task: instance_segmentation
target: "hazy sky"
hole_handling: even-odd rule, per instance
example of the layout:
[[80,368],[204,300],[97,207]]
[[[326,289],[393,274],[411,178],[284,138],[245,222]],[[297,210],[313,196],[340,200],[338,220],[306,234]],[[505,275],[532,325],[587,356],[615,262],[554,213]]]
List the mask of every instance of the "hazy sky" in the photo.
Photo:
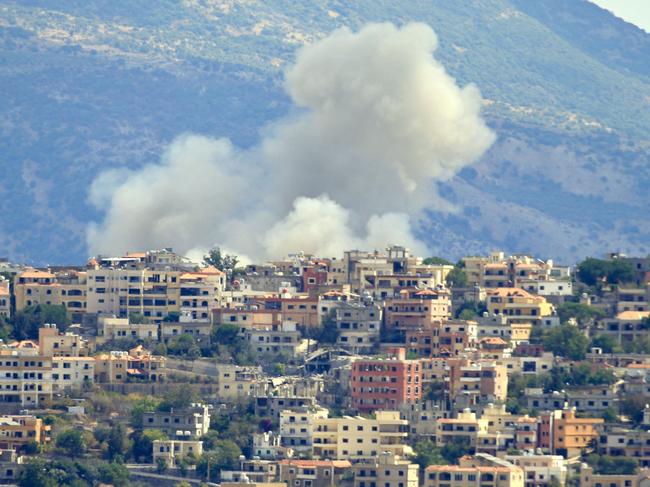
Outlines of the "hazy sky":
[[594,3],[606,9],[611,11],[617,16],[631,23],[635,24],[639,27],[650,33],[650,0],[590,0]]

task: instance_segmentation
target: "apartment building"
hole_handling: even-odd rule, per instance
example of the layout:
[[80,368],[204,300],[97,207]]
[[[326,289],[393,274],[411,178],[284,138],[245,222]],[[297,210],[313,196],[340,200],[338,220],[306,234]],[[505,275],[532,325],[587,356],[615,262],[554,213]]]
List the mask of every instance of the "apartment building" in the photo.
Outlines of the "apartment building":
[[360,411],[395,410],[403,404],[417,402],[422,396],[422,370],[418,360],[406,360],[404,347],[388,351],[392,354],[388,359],[365,359],[357,360],[352,363],[352,368],[350,386],[352,402],[352,407]]
[[287,485],[298,487],[327,487],[341,485],[344,475],[351,467],[351,463],[346,460],[300,460],[286,459],[278,462],[279,472],[279,480]]
[[638,461],[640,467],[645,468],[650,468],[650,432],[646,428],[638,429],[633,429],[616,426],[603,428],[599,436],[597,445],[598,453],[605,455],[633,458]]
[[561,455],[551,455],[525,454],[523,455],[506,455],[505,460],[519,467],[523,470],[525,480],[524,487],[550,487],[553,485],[565,486],[566,482],[568,469],[566,460]]
[[616,309],[618,313],[626,311],[638,311],[636,312],[650,311],[650,282],[643,287],[627,288],[619,286],[616,290]]
[[216,307],[220,306],[226,286],[226,274],[213,267],[208,267],[198,271],[185,273],[180,275],[180,314],[187,317],[189,321],[210,321],[211,317],[211,310]]
[[634,343],[637,340],[648,335],[648,329],[645,321],[650,315],[650,311],[622,311],[617,314],[615,318],[607,318],[602,320],[597,333],[612,336],[620,344],[624,346]]
[[260,383],[261,377],[261,367],[242,366],[223,364],[217,364],[217,372],[218,394],[219,399],[229,402],[245,399],[252,397]]
[[36,417],[31,415],[2,415],[0,418],[0,449],[5,450],[9,449],[17,451],[29,443],[33,442],[42,445],[50,441],[50,426],[44,424],[42,419]]
[[506,256],[503,252],[494,252],[486,257],[467,257],[463,258],[466,273],[470,284],[488,288],[513,287],[520,287],[522,282],[551,280],[568,281],[571,275],[569,266],[558,266],[551,260],[544,261],[525,255]]
[[256,433],[253,434],[253,445],[252,449],[254,457],[258,457],[264,460],[275,460],[293,457],[294,455],[294,450],[290,447],[286,447],[282,445],[282,438],[279,434],[268,431],[270,432]]
[[143,340],[157,340],[159,333],[159,325],[154,323],[130,323],[129,318],[119,318],[108,316],[99,316],[98,323],[101,334],[97,342],[104,342],[110,340],[128,339]]
[[39,356],[37,346],[31,342],[17,342],[19,343],[3,346],[0,350],[0,403],[13,403],[26,407],[39,407],[52,398],[52,358]]
[[108,353],[101,353],[95,356],[95,382],[113,384],[126,382],[128,380],[141,380],[155,382],[164,382],[166,375],[166,357],[154,355],[140,345],[129,351],[112,351]]
[[434,323],[446,320],[450,317],[451,304],[449,291],[442,286],[435,289],[413,290],[401,290],[398,298],[387,299],[385,303],[385,325],[387,329],[404,332],[409,330],[433,327]]
[[568,458],[579,455],[582,449],[586,448],[597,441],[599,436],[598,430],[604,423],[603,418],[578,418],[575,413],[575,409],[566,407],[562,410],[557,410],[553,411],[549,414],[543,414],[542,417],[550,417],[551,441],[551,453],[562,455]]
[[143,415],[143,429],[155,429],[163,431],[169,438],[176,439],[182,439],[199,438],[206,434],[209,430],[210,424],[210,413],[209,406],[204,404],[191,404],[189,407],[181,409],[172,409],[169,411],[159,411],[145,412]]
[[628,475],[620,474],[607,475],[605,474],[595,474],[592,467],[584,463],[580,466],[580,487],[650,487],[650,470],[642,470],[637,473]]
[[369,458],[374,458],[382,452],[390,452],[395,455],[402,456],[408,455],[413,451],[405,442],[408,435],[408,421],[400,419],[399,411],[377,411],[374,418],[344,416],[339,418],[316,418],[313,423],[313,451],[314,457],[324,459],[346,459],[352,461],[356,461]]
[[618,409],[619,401],[619,389],[620,385],[615,383],[611,385],[595,386],[568,387],[562,394],[556,391],[552,393],[546,393],[540,388],[534,388],[526,389],[524,393],[529,408],[545,410],[562,408],[566,404],[579,412],[585,412],[597,414],[602,412],[610,408]]
[[152,446],[153,463],[156,464],[160,458],[164,461],[168,468],[176,468],[179,463],[185,458],[190,457],[197,459],[203,454],[203,442],[196,440],[154,440]]
[[413,273],[391,274],[387,274],[375,270],[360,273],[360,292],[371,296],[376,300],[383,300],[398,297],[401,290],[434,288],[445,285],[445,277],[454,267],[450,265],[438,266],[434,271]]
[[209,345],[211,341],[213,326],[211,321],[189,321],[182,313],[178,321],[163,321],[159,326],[161,340],[166,344],[170,341],[182,335],[191,335],[197,343],[203,345]]
[[307,351],[307,343],[302,343],[302,336],[300,332],[297,328],[295,322],[287,321],[277,325],[270,325],[262,327],[244,328],[243,339],[250,344],[252,350],[258,354],[283,354],[289,357],[293,357],[299,354]]
[[450,358],[446,360],[447,374],[445,378],[449,395],[452,399],[460,400],[462,395],[465,406],[472,406],[484,402],[503,402],[507,399],[508,377],[506,367],[493,361],[473,361],[463,358]]
[[441,447],[447,444],[452,443],[461,442],[469,444],[471,447],[476,448],[479,435],[487,435],[488,431],[488,420],[484,418],[478,418],[476,414],[469,409],[465,409],[454,418],[440,418],[435,421],[435,440],[436,446]]
[[30,268],[16,275],[14,281],[14,290],[16,310],[21,310],[28,306],[41,305],[64,305],[73,320],[80,321],[82,316],[87,310],[87,273],[71,270],[55,273]]
[[382,453],[377,458],[365,461],[358,462],[353,465],[354,479],[354,487],[419,487],[419,466],[407,460],[403,460],[396,456],[388,453]]
[[52,357],[52,391],[55,393],[60,393],[72,391],[78,391],[93,384],[95,372],[95,357]]
[[87,356],[89,352],[87,341],[80,335],[69,331],[62,333],[58,331],[57,325],[53,324],[46,324],[39,329],[39,336],[38,340],[39,348],[39,355],[51,357],[74,357]]
[[370,353],[378,347],[380,334],[382,315],[382,307],[369,303],[345,301],[335,308],[335,316],[338,333],[337,341],[337,345],[356,354]]
[[11,301],[10,282],[2,276],[0,276],[0,317],[9,318],[11,315]]
[[280,486],[286,487],[286,482],[276,482],[279,477],[279,466],[277,462],[269,460],[256,458],[250,459],[240,458],[239,470],[221,470],[220,475],[221,485],[233,485],[240,486],[243,484],[247,485]]
[[497,315],[503,315],[507,317],[509,323],[529,323],[533,325],[537,325],[542,324],[543,318],[554,314],[554,307],[541,296],[533,295],[526,291],[520,288],[507,288],[499,287],[487,291],[487,310],[490,314]]
[[282,446],[293,449],[299,455],[306,455],[312,453],[314,442],[314,431],[316,427],[316,423],[321,420],[327,419],[329,414],[327,409],[316,406],[310,407],[305,406],[301,407],[296,407],[291,410],[287,409],[280,412],[279,422],[281,441]]
[[433,465],[426,468],[424,476],[424,487],[430,487],[524,487],[524,474],[521,468],[505,461],[493,462],[489,466],[476,457],[465,456],[460,459],[458,465]]

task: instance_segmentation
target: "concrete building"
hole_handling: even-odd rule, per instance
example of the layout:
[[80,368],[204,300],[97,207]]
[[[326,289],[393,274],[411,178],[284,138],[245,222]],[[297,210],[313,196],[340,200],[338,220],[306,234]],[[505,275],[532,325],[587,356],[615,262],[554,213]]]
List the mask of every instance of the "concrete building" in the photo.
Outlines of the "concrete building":
[[537,325],[541,324],[542,319],[553,314],[554,310],[553,306],[549,303],[541,296],[533,295],[519,288],[506,288],[501,287],[487,290],[487,310],[490,314],[497,315],[503,315],[507,317],[509,323],[528,323],[533,325]]
[[637,473],[629,475],[619,474],[611,475],[595,474],[592,467],[584,463],[580,467],[580,487],[650,487],[650,470],[643,470]]
[[0,449],[5,450],[10,449],[16,452],[28,443],[35,442],[40,445],[43,445],[50,441],[50,426],[44,424],[42,419],[29,415],[2,415],[0,418]]
[[95,365],[95,357],[52,357],[52,389],[54,393],[61,393],[73,391],[80,391],[85,387],[89,387],[94,383]]
[[278,434],[271,432],[266,432],[262,433],[253,433],[253,456],[261,459],[270,460],[276,460],[294,457],[294,450],[290,447],[286,447],[282,445],[282,437]]
[[507,396],[508,378],[505,367],[492,361],[472,361],[462,358],[449,358],[446,362],[446,370],[447,374],[444,380],[447,382],[447,390],[451,399],[462,400],[465,407],[471,406],[481,403],[505,401]]
[[556,410],[547,415],[542,415],[542,418],[550,418],[551,439],[551,452],[569,458],[580,454],[581,450],[598,441],[598,428],[605,423],[602,418],[580,418],[576,417],[575,410],[567,407],[562,410]]
[[220,473],[221,481],[221,485],[256,485],[273,486],[280,485],[286,487],[286,482],[278,482],[279,476],[279,466],[277,462],[269,460],[256,458],[250,459],[246,459],[240,456],[239,470],[222,470]]
[[644,337],[649,333],[644,322],[650,315],[650,311],[624,311],[618,313],[615,318],[607,318],[601,321],[598,327],[598,333],[612,336],[620,344],[624,346],[633,344],[637,340]]
[[287,485],[298,487],[328,487],[341,485],[344,474],[351,468],[351,462],[343,460],[300,460],[286,459],[278,462],[279,472],[279,480]]
[[229,365],[230,364],[217,364],[217,374],[218,396],[221,401],[232,402],[242,400],[247,400],[253,396],[261,380],[261,367]]
[[110,340],[128,339],[158,341],[159,325],[154,323],[130,323],[129,318],[119,318],[108,316],[99,316],[98,321],[99,327],[101,334],[97,341],[102,342]]
[[374,418],[354,417],[346,416],[338,418],[320,417],[313,420],[313,451],[314,457],[324,459],[345,459],[353,461],[376,457],[379,453],[387,451],[399,456],[405,456],[411,453],[412,449],[405,444],[408,433],[408,421],[400,419],[400,413],[393,411],[377,411]]
[[0,276],[0,316],[8,319],[11,315],[11,301],[10,282],[2,276]]
[[140,345],[129,351],[112,351],[108,353],[101,353],[95,356],[95,382],[113,384],[126,382],[129,380],[139,381],[162,382],[166,379],[166,358],[163,356],[154,355]]
[[450,292],[445,288],[441,286],[435,289],[414,290],[401,290],[398,298],[387,299],[385,303],[385,326],[390,331],[404,332],[409,330],[433,327],[434,323],[443,321],[449,318],[451,309]]
[[488,465],[477,456],[473,457],[465,456],[460,459],[458,465],[435,465],[429,466],[425,469],[424,482],[424,487],[443,487],[447,486],[456,487],[524,487],[524,474],[521,468],[505,461],[493,462]]
[[243,335],[244,340],[250,344],[251,350],[258,354],[270,354],[274,355],[281,354],[291,357],[307,352],[307,342],[303,343],[302,337],[300,332],[297,328],[295,322],[287,321],[280,324],[261,327],[245,328]]
[[363,359],[353,361],[350,386],[352,402],[352,407],[360,411],[395,410],[405,403],[415,403],[422,397],[422,370],[418,360],[405,360],[405,348],[398,348],[392,351],[393,355],[386,359]]
[[419,466],[407,460],[403,460],[391,454],[383,453],[376,458],[371,460],[359,462],[353,465],[354,477],[354,487],[419,487]]
[[370,353],[378,347],[382,316],[382,309],[379,305],[367,304],[360,302],[345,302],[336,308],[335,313],[336,324],[339,334],[337,338],[337,345],[353,353]]
[[547,455],[526,454],[522,455],[506,455],[504,459],[519,467],[523,470],[525,479],[524,487],[550,487],[555,484],[556,485],[565,486],[567,477],[567,462],[562,456],[556,455]]
[[163,321],[160,325],[160,335],[161,339],[165,344],[181,335],[189,335],[193,337],[197,344],[202,345],[210,345],[213,326],[211,321],[190,321],[185,319],[184,315],[180,315],[179,321]]
[[0,403],[12,403],[25,407],[38,407],[52,399],[52,358],[39,356],[37,346],[32,342],[18,342],[18,343],[5,346],[0,349]]
[[209,407],[204,404],[193,404],[187,408],[168,411],[159,411],[145,412],[143,415],[143,429],[155,429],[163,431],[169,438],[178,439],[182,439],[199,438],[204,435],[209,431],[210,421],[210,414]]
[[191,457],[197,460],[203,453],[203,442],[196,440],[154,440],[152,447],[153,464],[157,464],[158,459],[162,459],[169,468],[176,468],[180,461],[187,457]]
[[80,321],[87,308],[87,273],[72,270],[55,273],[30,268],[16,275],[14,281],[14,291],[16,306],[16,310],[21,310],[28,306],[43,305],[63,305],[74,320]]
[[312,453],[314,442],[314,432],[317,421],[328,418],[329,410],[316,406],[314,407],[302,407],[291,410],[283,410],[280,414],[279,420],[281,441],[282,446],[293,449],[297,455],[308,455]]
[[39,329],[39,336],[38,340],[39,348],[39,355],[50,357],[74,357],[87,356],[89,352],[88,344],[84,338],[78,334],[71,332],[60,333],[55,324],[47,324]]

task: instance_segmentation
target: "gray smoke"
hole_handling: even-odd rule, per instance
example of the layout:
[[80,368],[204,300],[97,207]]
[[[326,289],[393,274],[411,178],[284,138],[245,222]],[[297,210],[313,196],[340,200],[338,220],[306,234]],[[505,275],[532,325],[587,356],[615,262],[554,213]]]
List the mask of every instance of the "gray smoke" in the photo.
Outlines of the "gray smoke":
[[447,180],[481,156],[495,138],[480,116],[481,96],[474,84],[460,88],[432,56],[438,42],[433,31],[425,24],[409,24],[400,29],[390,24],[370,24],[356,33],[343,28],[298,52],[295,64],[286,72],[286,88],[298,112],[264,128],[261,144],[248,151],[237,150],[226,140],[184,135],[172,143],[159,164],[149,165],[128,174],[111,172],[99,176],[91,188],[91,200],[101,209],[108,208],[103,223],[89,226],[88,241],[91,252],[118,253],[129,250],[173,245],[178,251],[202,250],[218,244],[256,258],[279,257],[287,252],[301,250],[327,256],[339,256],[345,248],[381,248],[391,242],[404,244],[423,253],[426,247],[412,234],[409,215],[416,218],[421,208],[445,205],[434,190],[434,182]]

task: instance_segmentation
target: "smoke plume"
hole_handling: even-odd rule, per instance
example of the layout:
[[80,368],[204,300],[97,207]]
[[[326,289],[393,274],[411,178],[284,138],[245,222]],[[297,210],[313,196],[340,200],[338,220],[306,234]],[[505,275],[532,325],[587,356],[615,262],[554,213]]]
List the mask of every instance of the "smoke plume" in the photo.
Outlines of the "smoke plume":
[[414,236],[410,222],[424,208],[445,204],[435,192],[435,182],[447,180],[483,154],[495,138],[480,116],[481,96],[475,85],[459,87],[432,55],[438,43],[435,34],[427,25],[414,23],[398,28],[390,24],[370,24],[356,33],[341,28],[319,42],[300,48],[294,65],[286,72],[286,89],[295,106],[294,113],[264,128],[261,143],[249,150],[236,149],[228,140],[189,135],[181,136],[170,145],[159,164],[148,165],[134,172],[100,174],[91,187],[91,201],[101,209],[107,209],[104,221],[88,228],[88,244],[93,253],[120,253],[125,250],[172,246],[181,253],[218,244],[256,258],[279,257],[291,251],[303,250],[325,256],[340,256],[345,248],[382,248],[388,243],[400,243],[422,253],[426,246]]

